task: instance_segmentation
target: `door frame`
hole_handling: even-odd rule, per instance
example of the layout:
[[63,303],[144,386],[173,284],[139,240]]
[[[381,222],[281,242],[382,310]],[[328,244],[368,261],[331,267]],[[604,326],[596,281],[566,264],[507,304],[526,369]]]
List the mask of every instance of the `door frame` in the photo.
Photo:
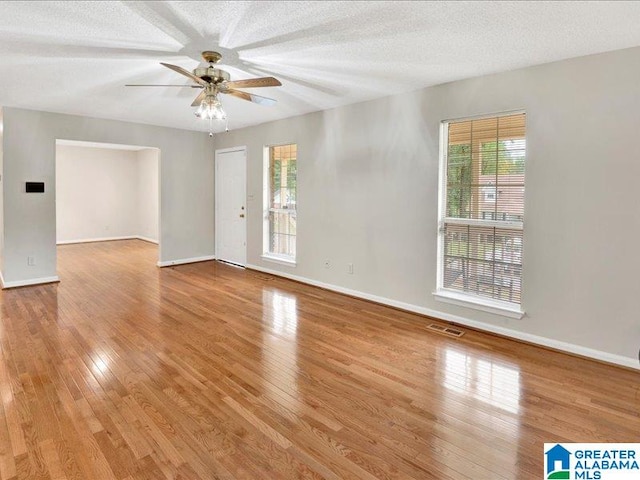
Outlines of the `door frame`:
[[247,227],[249,208],[248,209],[247,194],[247,149],[246,145],[215,150],[214,159],[214,255],[217,260],[220,260],[219,256],[218,241],[219,236],[217,234],[219,217],[218,213],[219,203],[219,191],[218,184],[219,180],[218,171],[218,158],[219,154],[238,152],[244,152],[244,172],[245,196],[244,201],[245,209],[244,238],[245,260],[242,266],[245,267],[247,263]]

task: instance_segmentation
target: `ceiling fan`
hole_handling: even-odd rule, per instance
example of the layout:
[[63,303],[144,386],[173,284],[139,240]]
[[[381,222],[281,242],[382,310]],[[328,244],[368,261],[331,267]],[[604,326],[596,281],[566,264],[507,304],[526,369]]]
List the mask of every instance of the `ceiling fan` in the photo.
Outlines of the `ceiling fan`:
[[190,72],[181,67],[161,62],[162,65],[190,79],[195,84],[189,85],[141,85],[127,84],[128,87],[145,87],[150,86],[196,88],[202,90],[190,106],[197,107],[196,116],[209,120],[226,120],[226,115],[217,94],[226,94],[262,105],[274,105],[276,100],[242,91],[236,88],[247,88],[281,86],[281,82],[273,77],[266,77],[234,81],[230,81],[230,76],[228,72],[215,67],[222,57],[220,53],[213,51],[203,51],[202,56],[209,66],[199,66]]

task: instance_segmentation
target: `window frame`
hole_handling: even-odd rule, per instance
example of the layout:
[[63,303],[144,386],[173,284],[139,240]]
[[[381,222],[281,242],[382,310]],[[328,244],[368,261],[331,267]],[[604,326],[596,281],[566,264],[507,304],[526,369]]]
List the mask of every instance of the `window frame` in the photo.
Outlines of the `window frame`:
[[[448,132],[450,123],[479,120],[527,113],[523,110],[515,110],[474,116],[443,120],[440,125],[439,150],[438,195],[437,240],[437,264],[436,289],[432,294],[436,300],[512,318],[521,319],[525,314],[522,304],[489,298],[462,292],[444,287],[444,255],[445,241],[444,236],[445,224],[467,225],[472,226],[520,230],[524,233],[524,216],[522,221],[502,220],[469,219],[446,217],[447,181]],[[521,292],[524,291],[524,250],[523,253],[521,283]],[[525,145],[527,145],[527,131],[525,127]],[[527,162],[525,158],[525,186],[526,184],[526,166]],[[498,188],[496,184],[496,203],[498,195]]]
[[295,209],[271,208],[271,168],[270,164],[272,148],[292,145],[296,145],[296,186],[297,184],[298,174],[297,166],[298,148],[297,142],[291,141],[281,143],[265,145],[263,148],[263,244],[261,257],[265,260],[288,266],[296,267],[297,261],[297,230],[295,235],[296,247],[296,256],[281,254],[270,252],[270,238],[271,226],[269,218],[271,212],[291,214],[292,213],[296,215],[296,225],[297,223],[298,197],[297,186],[296,187],[296,196]]

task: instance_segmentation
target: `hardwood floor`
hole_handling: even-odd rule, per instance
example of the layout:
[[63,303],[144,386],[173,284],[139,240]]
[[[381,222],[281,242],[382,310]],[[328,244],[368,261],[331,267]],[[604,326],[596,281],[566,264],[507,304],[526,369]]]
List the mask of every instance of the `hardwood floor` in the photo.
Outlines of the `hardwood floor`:
[[472,331],[457,340],[426,330],[429,319],[266,275],[212,262],[157,269],[155,245],[133,240],[58,247],[61,284],[7,290],[0,293],[0,478],[5,479],[215,479],[325,478],[330,479],[542,479],[543,441],[638,442],[640,434],[640,374]]

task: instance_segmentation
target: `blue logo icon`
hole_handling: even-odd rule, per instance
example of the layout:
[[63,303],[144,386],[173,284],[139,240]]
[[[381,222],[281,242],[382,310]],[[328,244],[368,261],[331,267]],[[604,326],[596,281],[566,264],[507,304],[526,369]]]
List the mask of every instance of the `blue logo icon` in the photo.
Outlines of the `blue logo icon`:
[[557,479],[570,479],[570,457],[572,453],[561,445],[557,444],[545,453],[546,457],[546,477],[548,480]]

